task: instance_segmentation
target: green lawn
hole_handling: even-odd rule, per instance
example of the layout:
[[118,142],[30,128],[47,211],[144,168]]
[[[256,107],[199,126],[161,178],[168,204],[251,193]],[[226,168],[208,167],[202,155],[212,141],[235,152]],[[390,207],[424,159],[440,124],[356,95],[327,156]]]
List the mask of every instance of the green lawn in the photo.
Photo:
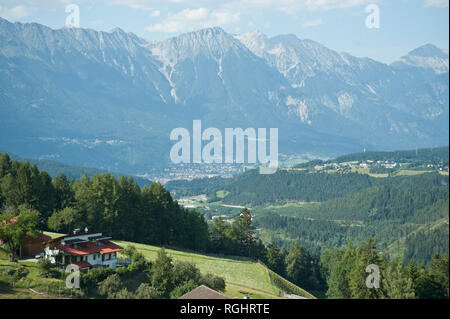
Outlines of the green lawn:
[[[3,247],[0,247],[0,299],[7,299],[11,298],[16,299],[41,299],[71,297],[69,296],[77,297],[81,296],[80,292],[76,290],[71,291],[65,287],[65,279],[61,278],[45,278],[40,276],[39,271],[35,262],[29,262],[19,261],[18,263],[9,261],[9,255]],[[16,272],[19,269],[25,269],[26,275],[19,278],[7,273],[7,271],[12,271]],[[44,232],[49,236],[56,237],[61,236],[61,234]],[[34,292],[28,288],[34,289]]]
[[398,170],[400,171],[396,172],[395,176],[409,176],[418,175],[431,172],[429,171],[431,170]]
[[229,192],[224,190],[220,190],[216,192],[216,196],[221,199],[228,195],[229,193]]
[[[40,276],[37,268],[37,264],[33,262],[23,262],[15,263],[4,259],[0,259],[0,299],[6,299],[10,298],[21,299],[29,299],[27,298],[38,299],[68,297],[72,295],[69,289],[65,288],[65,279],[45,278]],[[19,279],[11,275],[7,274],[6,270],[14,271],[22,267],[28,271],[27,275]],[[80,296],[79,291],[73,291],[73,296]],[[32,288],[35,292],[34,292],[28,288]]]
[[[244,258],[234,257],[223,258],[219,257],[194,253],[185,251],[166,249],[167,254],[175,260],[188,261],[194,263],[199,269],[204,274],[209,272],[222,277],[226,280],[227,288],[226,294],[233,297],[243,297],[247,291],[254,298],[278,298],[279,293],[279,289],[273,285],[270,281],[268,269],[256,262],[248,260]],[[148,260],[155,260],[158,252],[160,248],[155,246],[141,244],[122,241],[113,241],[117,244],[123,247],[130,245],[134,245]],[[296,287],[301,291],[301,288]]]
[[51,237],[52,239],[63,236],[65,234],[51,232],[45,231],[44,234]]
[[0,299],[53,299],[53,298],[45,295],[41,295],[33,292],[30,290],[26,288],[18,288],[12,287],[8,285],[1,281],[0,282]]

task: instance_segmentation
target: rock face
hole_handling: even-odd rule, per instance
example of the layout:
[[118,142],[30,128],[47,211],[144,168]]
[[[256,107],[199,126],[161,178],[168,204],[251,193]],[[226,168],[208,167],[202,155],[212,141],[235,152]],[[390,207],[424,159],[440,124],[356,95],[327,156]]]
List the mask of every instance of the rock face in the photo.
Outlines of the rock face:
[[35,23],[29,24],[13,23],[0,19],[0,148],[25,156],[53,158],[73,164],[93,166],[132,173],[147,171],[154,166],[163,166],[169,161],[170,131],[177,127],[192,128],[192,119],[201,119],[204,127],[279,128],[279,148],[282,153],[309,153],[329,156],[366,149],[402,149],[429,146],[447,145],[449,128],[448,73],[448,53],[430,44],[417,48],[390,65],[333,51],[311,40],[302,40],[293,35],[283,35],[270,38],[258,31],[234,36],[217,27],[188,33],[159,42],[150,42],[119,29],[104,33],[85,29],[52,29]]

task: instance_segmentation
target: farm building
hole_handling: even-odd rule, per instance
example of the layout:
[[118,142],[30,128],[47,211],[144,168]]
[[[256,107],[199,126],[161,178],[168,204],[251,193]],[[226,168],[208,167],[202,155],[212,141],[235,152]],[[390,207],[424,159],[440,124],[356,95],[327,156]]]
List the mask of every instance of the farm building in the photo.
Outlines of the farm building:
[[[34,256],[40,253],[44,250],[46,242],[50,240],[51,237],[44,235],[33,237],[27,237],[25,244],[20,247],[16,253],[20,257],[29,257]],[[10,219],[9,222],[13,223],[17,221],[18,216]],[[0,225],[6,225],[8,222],[7,220],[3,220]],[[0,246],[4,244],[4,240],[0,237]]]
[[50,240],[51,240],[51,237],[46,235],[40,235],[42,236],[34,237],[30,237],[26,239],[26,243],[22,246],[20,247],[19,252],[19,257],[27,257],[25,256],[31,257],[41,253],[44,251],[46,243]]

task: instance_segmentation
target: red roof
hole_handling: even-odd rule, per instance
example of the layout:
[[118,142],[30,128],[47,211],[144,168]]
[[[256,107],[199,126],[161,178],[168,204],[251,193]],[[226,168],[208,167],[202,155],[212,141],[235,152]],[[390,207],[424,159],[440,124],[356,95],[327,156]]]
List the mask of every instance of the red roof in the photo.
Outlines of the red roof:
[[88,242],[78,243],[76,249],[67,245],[58,244],[56,247],[61,250],[69,254],[74,255],[87,255],[96,253],[100,253],[100,254],[116,252],[120,251],[123,248],[107,240],[98,241],[104,245],[98,245],[92,242]]
[[87,268],[91,267],[91,264],[85,261],[82,261],[73,263],[72,264],[80,269],[83,268]]

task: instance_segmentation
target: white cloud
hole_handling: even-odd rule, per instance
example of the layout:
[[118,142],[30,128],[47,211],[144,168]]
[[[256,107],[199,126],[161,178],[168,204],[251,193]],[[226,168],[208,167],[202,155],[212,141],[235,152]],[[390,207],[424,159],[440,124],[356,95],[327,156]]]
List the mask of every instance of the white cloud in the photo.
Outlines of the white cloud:
[[9,8],[2,6],[0,6],[0,16],[4,17],[4,18],[12,20],[13,19],[20,19],[26,17],[30,15],[30,11],[27,6],[22,5],[18,5],[13,7]]
[[156,17],[160,16],[161,13],[160,10],[155,10],[151,12],[150,15],[152,17]]
[[[297,15],[302,12],[333,10],[364,6],[370,3],[375,3],[382,0],[97,0],[96,2],[108,5],[121,6],[147,11],[152,20],[146,30],[150,31],[172,33],[183,32],[211,26],[231,27],[235,28],[247,17],[249,22],[254,15],[269,12],[281,12],[291,15]],[[26,6],[35,8],[54,7],[55,3],[61,5],[65,5],[69,3],[77,3],[81,7],[86,4],[92,5],[92,1],[84,0],[0,0],[10,7],[14,6],[22,8],[23,12],[18,9],[14,12],[7,14],[2,10],[0,14],[7,17],[26,15]],[[304,22],[304,27],[317,26],[323,22],[319,19]],[[432,3],[442,2],[444,0],[421,0]]]
[[145,29],[152,32],[159,32],[172,33],[183,32],[215,26],[224,26],[239,22],[239,14],[226,11],[216,11],[205,8],[198,8],[196,9],[185,9],[174,14],[170,14],[160,22],[149,26]]
[[[242,16],[255,14],[255,12],[274,11],[280,11],[287,14],[295,15],[303,11],[335,10],[365,5],[369,3],[377,2],[380,0],[230,0],[226,1],[220,0],[166,0],[164,8],[168,8],[169,14],[164,17],[159,16],[161,20],[148,26],[146,30],[152,32],[160,32],[171,33],[184,32],[212,26],[216,26],[227,27],[232,26],[236,27]],[[162,0],[101,0],[112,4],[121,5],[147,10],[160,7]],[[322,24],[322,19],[318,19],[311,21],[306,21],[303,27],[312,27]]]
[[450,6],[449,5],[449,0],[425,0],[424,2],[424,6],[427,7],[442,7],[442,8]]
[[360,6],[370,3],[379,2],[379,0],[226,0],[228,1],[220,0],[101,0],[104,2],[112,4],[124,5],[135,8],[152,8],[160,6],[175,6],[206,7],[212,9],[225,6],[229,8],[233,7],[259,9],[267,9],[287,11],[293,12],[301,9],[312,10],[326,10],[339,9]]
[[[213,9],[223,7],[233,7],[257,9],[268,9],[275,10],[292,11],[300,9],[313,10],[328,10],[345,8],[358,6],[381,1],[379,0],[96,0],[100,2],[113,5],[120,5],[138,9],[153,10],[157,8],[178,7],[179,10],[182,7],[203,7]],[[88,3],[92,5],[92,0],[2,0],[2,3],[21,5],[31,5],[35,6],[44,5],[49,5],[57,3],[62,4],[66,4],[75,3],[80,5]],[[425,0],[425,2],[448,2],[448,0]]]
[[323,22],[321,18],[318,18],[318,19],[307,21],[306,20],[303,24],[303,27],[312,27],[321,25]]

